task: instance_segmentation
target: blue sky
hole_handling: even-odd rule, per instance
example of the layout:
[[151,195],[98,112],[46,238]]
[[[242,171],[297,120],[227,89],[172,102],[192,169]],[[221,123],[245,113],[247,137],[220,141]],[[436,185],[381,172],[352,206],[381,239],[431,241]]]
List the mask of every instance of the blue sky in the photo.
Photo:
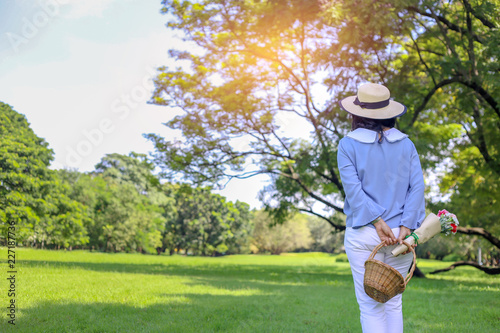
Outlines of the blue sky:
[[[132,151],[146,153],[153,150],[153,145],[141,136],[145,133],[158,133],[168,138],[180,137],[180,133],[175,132],[162,125],[178,113],[173,109],[147,104],[152,90],[152,79],[158,66],[174,64],[167,56],[168,49],[182,46],[179,39],[165,27],[167,16],[160,14],[161,0],[2,0],[0,4],[0,100],[26,116],[36,134],[46,140],[55,153],[53,168],[76,168],[82,171],[91,171],[105,154],[114,153],[127,154]],[[265,185],[263,178],[244,180],[232,180],[221,193],[230,199],[246,201],[254,207],[259,206],[256,196],[258,190]]]

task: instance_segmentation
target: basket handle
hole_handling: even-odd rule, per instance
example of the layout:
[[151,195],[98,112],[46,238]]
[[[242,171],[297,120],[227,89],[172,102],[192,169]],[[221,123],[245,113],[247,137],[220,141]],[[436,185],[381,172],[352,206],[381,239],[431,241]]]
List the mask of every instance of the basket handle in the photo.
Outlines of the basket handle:
[[[416,253],[414,249],[410,244],[405,241],[403,241],[404,246],[405,245],[412,251],[413,255],[413,263],[409,273],[407,275],[404,282],[404,283],[405,288],[407,284],[412,277],[415,270],[416,264]],[[385,240],[381,242],[381,243],[374,248],[368,259],[373,259],[375,255],[382,247],[386,246]]]
[[413,255],[413,261],[412,266],[409,273],[407,274],[404,284],[406,288],[406,286],[409,281],[412,277],[416,267],[416,253],[414,249],[410,244],[405,241],[403,241],[404,246],[405,245],[412,251]]

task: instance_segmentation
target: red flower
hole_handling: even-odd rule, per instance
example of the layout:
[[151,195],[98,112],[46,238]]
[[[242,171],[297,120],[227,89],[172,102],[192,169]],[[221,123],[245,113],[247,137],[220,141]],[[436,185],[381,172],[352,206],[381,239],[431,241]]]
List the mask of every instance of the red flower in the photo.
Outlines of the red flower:
[[457,225],[453,223],[449,225],[452,227],[452,230],[451,230],[454,235],[457,231]]
[[439,218],[442,214],[443,215],[447,213],[449,212],[446,210],[440,210],[437,215]]

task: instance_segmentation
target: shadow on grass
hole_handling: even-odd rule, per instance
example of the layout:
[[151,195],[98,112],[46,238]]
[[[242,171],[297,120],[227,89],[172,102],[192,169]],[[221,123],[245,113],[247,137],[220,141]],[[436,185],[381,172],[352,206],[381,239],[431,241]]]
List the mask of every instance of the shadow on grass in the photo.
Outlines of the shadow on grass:
[[[308,265],[299,266],[275,265],[240,265],[236,264],[214,265],[145,264],[68,262],[25,260],[19,263],[24,269],[37,268],[72,270],[81,269],[96,272],[157,275],[161,277],[189,277],[184,285],[215,287],[215,291],[210,288],[199,293],[179,293],[174,290],[154,291],[158,303],[141,307],[118,303],[93,303],[61,300],[57,301],[37,300],[34,307],[21,309],[15,332],[22,332],[359,332],[356,304],[350,271],[343,268]],[[216,294],[219,290],[228,291],[223,295]],[[230,294],[234,291],[244,291],[240,294]],[[245,290],[250,290],[251,294],[245,294]]]
[[[205,293],[155,291],[157,303],[141,307],[118,303],[90,303],[80,302],[76,299],[54,301],[38,300],[33,307],[21,309],[16,328],[4,331],[5,322],[0,323],[0,331],[31,332],[360,332],[357,306],[352,285],[352,279],[348,269],[333,266],[241,265],[236,264],[216,265],[142,264],[39,261],[23,261],[18,264],[27,269],[31,267],[77,269],[99,272],[158,275],[166,278],[176,276],[189,277],[185,285],[205,285],[227,290],[251,289],[257,293],[240,295]],[[427,331],[444,332],[451,327],[460,332],[479,327],[485,332],[490,332],[498,323],[494,309],[498,307],[498,291],[490,293],[482,292],[475,296],[471,290],[475,287],[487,287],[487,283],[461,282],[457,287],[452,281],[424,279],[411,280],[405,295],[405,325],[413,332]],[[460,317],[443,326],[442,321],[449,317],[448,313],[459,313]],[[466,293],[461,292],[454,294],[451,287],[468,289]],[[485,303],[494,306],[490,309],[485,308]],[[473,322],[471,318],[479,318],[480,322]]]
[[[306,285],[294,286],[277,284],[260,295],[215,295],[207,293],[164,293],[158,294],[160,301],[152,305],[137,307],[119,303],[80,303],[76,300],[55,302],[45,301],[37,302],[35,307],[22,309],[14,331],[19,332],[274,332],[358,332],[357,306],[352,291],[348,288],[333,288],[329,286]],[[265,286],[264,282],[247,282],[246,287]],[[215,283],[210,279],[200,278],[195,279],[202,283]]]
[[[347,286],[352,287],[352,276],[349,268],[332,266],[318,266],[312,265],[304,266],[282,265],[243,265],[233,264],[217,265],[209,264],[201,265],[157,264],[145,264],[70,262],[30,260],[19,261],[19,265],[27,268],[32,267],[48,267],[68,269],[81,269],[99,272],[160,275],[199,278],[207,278],[204,283],[219,287],[230,281],[241,283],[254,282],[260,282],[273,285],[278,284],[303,284],[326,285]],[[433,290],[433,292],[446,294],[457,286],[457,281],[442,279],[425,279],[411,278],[407,289],[417,289],[421,291]],[[484,281],[464,281],[459,282],[460,288],[475,290],[479,288],[500,288],[500,282]]]
[[124,273],[131,274],[147,274],[172,276],[209,277],[231,279],[242,281],[248,280],[269,282],[312,283],[327,284],[333,281],[336,283],[352,283],[352,278],[350,270],[333,266],[324,267],[311,265],[312,266],[260,265],[239,265],[235,264],[219,265],[200,265],[192,266],[173,264],[143,264],[107,263],[68,262],[27,260],[19,262],[19,265],[26,268],[33,267],[48,267],[68,269],[81,269],[99,272]]

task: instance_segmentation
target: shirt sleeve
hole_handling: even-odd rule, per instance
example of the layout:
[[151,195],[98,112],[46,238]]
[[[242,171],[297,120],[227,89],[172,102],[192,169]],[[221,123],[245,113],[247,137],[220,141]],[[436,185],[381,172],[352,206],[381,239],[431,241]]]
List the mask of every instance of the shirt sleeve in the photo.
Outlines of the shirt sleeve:
[[402,217],[400,222],[400,226],[404,226],[410,229],[418,229],[425,218],[425,203],[424,194],[425,186],[423,178],[423,174],[418,154],[414,146],[412,145],[413,150],[411,155],[410,170],[410,181],[406,198]]
[[343,141],[340,141],[338,153],[337,157],[339,170],[346,198],[352,211],[351,212],[353,224],[352,225],[353,228],[359,228],[370,223],[383,214],[387,210],[378,204],[371,198],[364,191],[355,166],[344,148]]

